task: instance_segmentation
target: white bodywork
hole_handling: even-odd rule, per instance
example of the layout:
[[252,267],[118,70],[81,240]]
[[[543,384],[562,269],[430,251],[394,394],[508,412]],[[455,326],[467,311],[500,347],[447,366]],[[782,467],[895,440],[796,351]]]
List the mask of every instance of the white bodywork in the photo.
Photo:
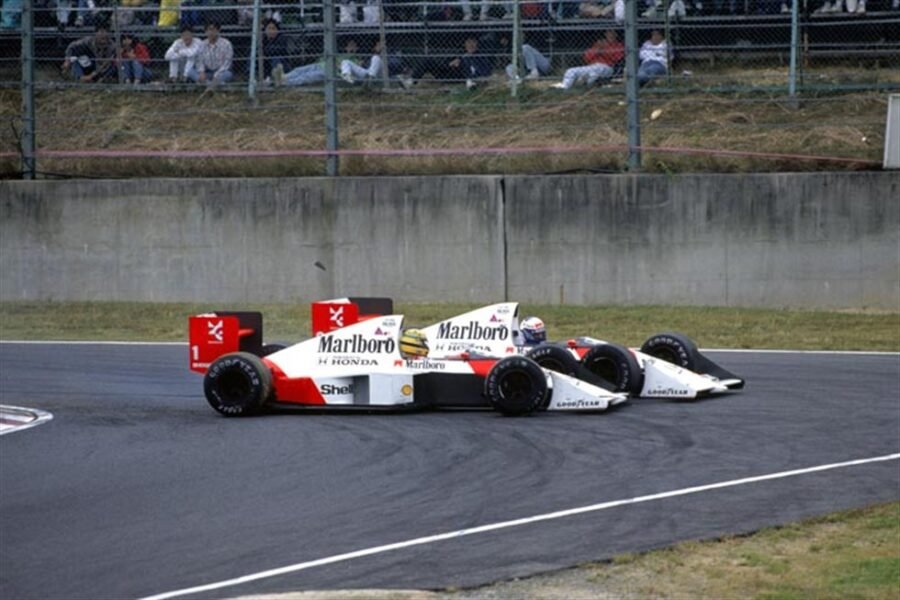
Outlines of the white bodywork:
[[[402,406],[415,404],[415,376],[430,373],[443,374],[476,375],[480,372],[472,365],[480,361],[467,357],[467,351],[481,350],[490,355],[481,360],[490,362],[487,368],[504,356],[515,354],[515,345],[509,353],[497,352],[500,337],[512,339],[510,318],[515,319],[515,303],[499,305],[505,318],[502,327],[507,329],[502,337],[497,325],[492,333],[484,333],[481,324],[463,331],[468,334],[475,334],[476,341],[470,345],[459,345],[455,339],[429,336],[431,352],[428,358],[406,359],[399,353],[399,340],[403,324],[403,315],[387,315],[363,321],[323,334],[269,355],[265,360],[275,367],[292,386],[311,380],[327,405],[344,406]],[[597,411],[627,401],[627,395],[608,391],[565,375],[545,370],[552,393],[548,410]],[[459,332],[455,323],[444,327],[443,332],[450,336]]]
[[[518,312],[518,303],[506,302],[483,307],[424,328],[431,346],[433,356],[450,356],[465,351],[474,351],[498,357],[527,352],[530,348],[518,343],[520,338]],[[696,373],[643,353],[635,349],[631,349],[644,373],[644,383],[640,396],[651,398],[675,398],[690,399],[709,394],[729,392],[729,387],[740,380],[720,380],[712,376]],[[582,345],[608,344],[603,340],[582,337],[577,341]],[[580,358],[575,348],[568,348],[576,359]]]

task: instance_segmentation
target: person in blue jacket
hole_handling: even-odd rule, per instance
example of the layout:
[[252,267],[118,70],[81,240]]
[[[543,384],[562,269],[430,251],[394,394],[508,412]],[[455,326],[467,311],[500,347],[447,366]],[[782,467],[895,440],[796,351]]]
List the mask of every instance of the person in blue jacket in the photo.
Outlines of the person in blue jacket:
[[434,78],[439,80],[465,82],[470,89],[476,86],[476,80],[490,76],[493,68],[493,61],[491,56],[479,53],[479,43],[477,37],[471,36],[466,38],[464,46],[465,51],[461,56],[450,59],[446,57],[433,57],[420,62],[412,71],[412,81],[418,80],[427,73],[431,73]]

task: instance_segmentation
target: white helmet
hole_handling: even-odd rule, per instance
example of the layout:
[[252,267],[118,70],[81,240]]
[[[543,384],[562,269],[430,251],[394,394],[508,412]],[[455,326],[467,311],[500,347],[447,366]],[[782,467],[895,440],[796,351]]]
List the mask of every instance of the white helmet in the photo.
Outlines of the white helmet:
[[536,345],[545,342],[547,338],[544,324],[542,320],[537,317],[532,316],[521,320],[519,328],[524,340],[524,345]]

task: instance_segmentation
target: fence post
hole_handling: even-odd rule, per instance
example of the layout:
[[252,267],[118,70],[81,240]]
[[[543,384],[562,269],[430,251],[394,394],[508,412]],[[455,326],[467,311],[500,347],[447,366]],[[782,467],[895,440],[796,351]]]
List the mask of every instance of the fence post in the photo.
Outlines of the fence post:
[[251,101],[256,101],[257,78],[257,53],[260,42],[259,36],[260,30],[260,0],[254,0],[252,22],[251,44],[248,79],[248,96]]
[[22,128],[21,143],[22,171],[24,179],[36,179],[35,138],[34,75],[34,21],[33,0],[24,0],[22,7],[21,21],[22,31],[22,54],[21,62],[22,72],[21,89],[22,103]]
[[388,50],[387,45],[385,24],[385,14],[383,0],[378,0],[379,24],[379,38],[381,49],[379,54],[382,61],[382,66],[380,75],[382,79],[382,84],[385,89],[388,89],[390,80]]
[[519,85],[520,67],[520,51],[522,46],[521,23],[521,13],[519,4],[519,0],[513,0],[513,20],[512,45],[512,56],[513,78],[511,84],[511,96],[516,99]]
[[338,121],[336,97],[336,55],[337,51],[335,29],[335,9],[334,0],[324,0],[323,5],[324,45],[325,67],[326,76],[324,91],[326,130],[326,149],[329,153],[326,159],[326,175],[332,177],[337,176],[339,171],[339,157],[331,152],[338,150]]
[[626,0],[625,25],[625,51],[626,55],[625,72],[625,86],[627,110],[628,152],[627,167],[629,171],[639,171],[641,167],[640,136],[639,86],[637,81],[638,59],[637,34],[638,0]]
[[790,56],[789,79],[789,95],[792,99],[796,97],[797,85],[797,74],[799,43],[799,0],[792,0],[791,15],[791,41]]

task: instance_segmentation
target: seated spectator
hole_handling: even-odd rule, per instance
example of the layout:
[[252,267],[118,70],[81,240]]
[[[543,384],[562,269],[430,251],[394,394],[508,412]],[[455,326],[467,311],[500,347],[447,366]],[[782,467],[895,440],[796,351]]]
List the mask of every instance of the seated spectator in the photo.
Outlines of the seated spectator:
[[562,81],[552,86],[559,89],[570,89],[577,81],[582,81],[589,86],[601,79],[611,78],[621,64],[625,56],[624,45],[619,41],[615,30],[609,29],[604,32],[604,38],[598,40],[589,48],[585,51],[583,57],[586,66],[570,68],[566,70]]
[[233,48],[230,41],[219,35],[220,29],[218,24],[214,22],[209,22],[205,29],[207,37],[201,44],[195,60],[194,69],[187,72],[187,78],[195,82],[216,85],[227,83],[233,78],[232,68]]
[[79,81],[87,83],[93,83],[116,78],[116,71],[114,62],[116,50],[110,36],[106,25],[101,24],[96,26],[94,35],[75,40],[66,48],[64,61],[62,67],[64,73],[71,71],[72,76]]
[[[522,62],[526,71],[525,79],[529,80],[536,79],[549,74],[551,70],[551,65],[550,60],[543,55],[539,50],[528,44],[523,44],[521,50]],[[506,68],[507,76],[511,79],[516,79],[518,75],[513,64],[509,64]]]
[[492,69],[492,57],[482,54],[478,54],[478,40],[473,36],[469,36],[464,43],[465,52],[462,56],[448,60],[446,57],[434,57],[421,61],[413,70],[411,84],[429,72],[436,79],[452,81],[466,81],[466,86],[470,89],[476,86],[475,80],[490,76]]
[[287,40],[280,32],[279,22],[274,19],[270,19],[265,22],[264,28],[263,43],[263,76],[265,81],[271,81],[273,70],[277,68],[280,72],[279,77],[285,73],[285,65],[288,55]]
[[2,12],[0,12],[0,28],[12,30],[21,28],[21,13],[23,4],[22,0],[4,0],[2,4]]
[[173,83],[184,80],[188,78],[188,74],[195,71],[194,67],[197,56],[201,48],[201,41],[194,40],[192,29],[188,26],[182,26],[180,37],[174,41],[165,54],[165,59],[169,64],[169,81]]
[[491,9],[496,8],[503,11],[501,18],[510,20],[513,16],[513,4],[510,2],[499,2],[495,0],[479,0],[479,13],[475,14],[472,10],[472,0],[459,0],[463,14],[463,20],[467,21],[479,19],[485,21],[492,18]]
[[[319,61],[298,67],[285,74],[283,78],[279,77],[277,71],[273,71],[273,78],[276,85],[295,86],[311,85],[321,83],[326,80],[325,59],[323,56]],[[358,45],[354,39],[349,39],[345,44],[345,54],[339,55],[334,58],[338,67],[346,60],[355,61],[359,60],[355,55],[358,50]]]
[[660,30],[654,29],[651,34],[651,38],[643,43],[639,51],[640,64],[638,70],[637,76],[639,84],[643,85],[653,79],[667,74],[670,55],[667,44]]
[[159,0],[159,13],[157,25],[161,28],[170,28],[179,25],[181,0]]
[[[346,81],[351,84],[357,81],[363,81],[367,79],[377,79],[382,77],[383,61],[381,54],[383,47],[380,38],[373,46],[371,55],[367,67],[363,67],[358,63],[350,59],[343,59],[340,64],[341,77]],[[402,58],[395,56],[387,56],[388,70],[387,77],[400,76],[404,73],[404,64]]]
[[118,63],[122,82],[138,84],[149,82],[152,78],[152,73],[149,67],[150,63],[150,54],[147,46],[132,34],[127,32],[122,34],[121,43],[118,55]]

